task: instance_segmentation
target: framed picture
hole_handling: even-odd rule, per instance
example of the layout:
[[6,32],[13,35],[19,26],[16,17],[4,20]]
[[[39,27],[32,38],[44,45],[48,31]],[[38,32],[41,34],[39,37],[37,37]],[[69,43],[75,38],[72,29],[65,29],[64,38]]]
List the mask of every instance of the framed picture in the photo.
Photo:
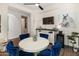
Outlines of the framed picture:
[[47,17],[43,18],[43,24],[49,24],[47,25],[54,24],[54,17],[53,16],[51,17]]

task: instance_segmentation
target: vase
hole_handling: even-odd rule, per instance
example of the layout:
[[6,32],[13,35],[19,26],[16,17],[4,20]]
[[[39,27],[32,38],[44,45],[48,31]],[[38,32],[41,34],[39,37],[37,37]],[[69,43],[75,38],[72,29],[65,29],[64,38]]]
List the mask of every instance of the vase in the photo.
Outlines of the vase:
[[35,35],[33,38],[33,41],[37,41],[37,37]]
[[77,48],[73,48],[73,51],[76,52],[77,52]]

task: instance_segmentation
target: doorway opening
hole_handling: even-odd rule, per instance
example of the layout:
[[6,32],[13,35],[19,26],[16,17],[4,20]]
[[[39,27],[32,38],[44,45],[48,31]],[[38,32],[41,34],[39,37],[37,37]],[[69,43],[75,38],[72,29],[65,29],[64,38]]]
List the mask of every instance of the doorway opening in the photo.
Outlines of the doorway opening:
[[27,24],[28,26],[27,21],[28,17],[26,16],[21,16],[21,34],[26,34],[28,31],[28,29]]

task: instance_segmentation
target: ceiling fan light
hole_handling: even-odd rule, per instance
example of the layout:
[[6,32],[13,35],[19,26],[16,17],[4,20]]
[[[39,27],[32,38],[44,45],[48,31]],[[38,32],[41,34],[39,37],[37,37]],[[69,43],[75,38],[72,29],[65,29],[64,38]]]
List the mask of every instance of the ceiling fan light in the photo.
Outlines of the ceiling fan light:
[[37,4],[36,2],[35,6],[39,6],[38,2]]

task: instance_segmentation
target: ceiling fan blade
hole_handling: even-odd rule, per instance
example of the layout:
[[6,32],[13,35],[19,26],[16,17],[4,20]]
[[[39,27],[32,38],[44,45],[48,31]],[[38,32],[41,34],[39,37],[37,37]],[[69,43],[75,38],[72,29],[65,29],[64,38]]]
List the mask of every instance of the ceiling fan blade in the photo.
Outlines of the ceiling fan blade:
[[44,10],[42,6],[39,5],[38,7],[42,10]]
[[38,6],[41,10],[44,10],[42,6],[39,5],[41,3],[24,3],[24,5],[34,5],[38,4]]
[[24,3],[24,5],[35,5],[35,3]]

